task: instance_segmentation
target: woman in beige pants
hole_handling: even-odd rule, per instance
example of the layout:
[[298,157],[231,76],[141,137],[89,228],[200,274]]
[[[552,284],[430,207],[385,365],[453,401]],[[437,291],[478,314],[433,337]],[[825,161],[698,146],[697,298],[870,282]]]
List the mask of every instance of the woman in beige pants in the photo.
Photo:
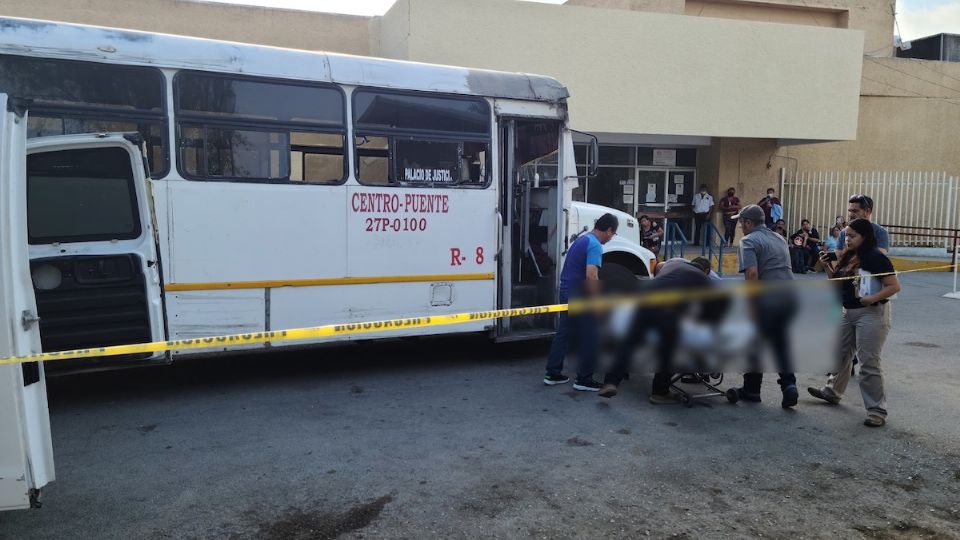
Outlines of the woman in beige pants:
[[860,377],[860,390],[868,415],[863,424],[873,428],[885,425],[887,413],[881,364],[881,351],[890,329],[890,308],[888,299],[900,291],[900,284],[890,260],[878,250],[872,223],[863,219],[856,219],[846,227],[844,251],[838,261],[829,261],[830,252],[821,253],[821,259],[828,277],[847,278],[841,281],[842,310],[840,340],[841,364],[836,374],[830,376],[823,388],[808,388],[808,392],[813,396],[833,404],[839,403],[850,379],[854,354],[861,362]]

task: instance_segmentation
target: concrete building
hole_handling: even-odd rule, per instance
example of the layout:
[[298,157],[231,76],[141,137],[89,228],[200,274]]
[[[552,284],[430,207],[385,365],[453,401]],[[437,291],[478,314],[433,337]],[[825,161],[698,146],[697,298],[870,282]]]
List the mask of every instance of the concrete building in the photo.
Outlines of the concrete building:
[[[398,0],[383,17],[360,17],[175,0],[84,0],[80,2],[5,0],[0,15],[73,22],[281,46],[550,75],[569,86],[571,123],[577,129],[600,137],[601,175],[583,183],[580,193],[586,200],[636,213],[674,218],[690,233],[690,199],[699,184],[706,184],[717,200],[728,187],[736,187],[743,203],[756,202],[770,186],[780,189],[781,180],[821,172],[835,174],[868,171],[944,171],[948,177],[960,174],[960,158],[955,137],[960,120],[960,64],[896,58],[893,39],[894,0],[570,0],[564,5],[497,0]],[[813,217],[818,226],[845,206],[846,193],[829,199],[810,197],[787,215]],[[955,215],[936,222],[956,225]]]

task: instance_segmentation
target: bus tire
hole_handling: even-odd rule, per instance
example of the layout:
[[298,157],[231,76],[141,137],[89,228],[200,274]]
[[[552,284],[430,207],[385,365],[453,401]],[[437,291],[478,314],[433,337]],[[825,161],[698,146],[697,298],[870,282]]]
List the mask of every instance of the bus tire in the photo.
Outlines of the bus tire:
[[603,264],[599,270],[599,275],[602,285],[602,290],[606,293],[628,293],[635,292],[639,286],[637,278],[631,270],[620,264],[609,262]]

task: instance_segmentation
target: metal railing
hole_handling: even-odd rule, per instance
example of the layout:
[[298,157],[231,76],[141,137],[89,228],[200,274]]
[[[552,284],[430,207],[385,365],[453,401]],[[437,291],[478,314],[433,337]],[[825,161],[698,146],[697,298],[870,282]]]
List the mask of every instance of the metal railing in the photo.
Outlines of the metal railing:
[[[808,219],[826,235],[838,216],[845,219],[848,198],[855,194],[866,194],[872,197],[875,203],[872,219],[878,223],[913,223],[924,229],[933,230],[958,227],[958,208],[960,204],[960,180],[943,172],[917,171],[872,171],[868,172],[826,171],[801,171],[782,175],[780,197],[783,203],[785,221],[792,227],[798,226],[801,219]],[[891,241],[891,247],[921,247],[933,245],[934,238],[904,235]],[[935,240],[941,242],[935,247],[949,247],[949,236]]]
[[[926,238],[942,239],[947,246],[946,251],[951,254],[951,265],[957,265],[957,248],[960,243],[960,229],[956,228],[943,228],[920,226],[894,225],[881,224],[885,228],[891,236],[895,235]],[[931,243],[940,243],[940,240],[935,240]],[[925,242],[912,242],[922,244]]]
[[[726,240],[716,226],[711,222],[708,221],[703,224],[703,228],[701,246],[701,255],[707,258],[712,267],[714,259],[714,254],[716,254],[717,274],[723,276],[723,255],[726,244]],[[715,237],[717,241],[715,245],[714,241]]]
[[[668,260],[675,257],[683,257],[686,246],[689,243],[678,223],[674,221],[668,221],[666,225],[666,232],[663,244],[664,260]],[[677,254],[677,247],[679,247],[679,254]]]

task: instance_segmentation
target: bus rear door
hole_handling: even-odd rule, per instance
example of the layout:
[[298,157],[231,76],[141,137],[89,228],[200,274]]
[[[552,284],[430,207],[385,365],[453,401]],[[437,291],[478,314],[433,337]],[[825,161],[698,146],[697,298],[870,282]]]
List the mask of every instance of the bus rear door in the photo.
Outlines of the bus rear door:
[[[27,144],[26,173],[27,232],[21,238],[28,239],[32,288],[36,301],[42,345],[44,352],[160,341],[165,339],[160,270],[151,200],[140,134],[82,134],[30,139]],[[48,365],[48,372],[129,365],[167,360],[164,353],[59,361]]]
[[[25,166],[26,148],[26,111],[17,108],[5,94],[0,94],[0,207],[0,312],[5,320],[0,326],[0,357],[20,356],[40,351],[40,334],[35,322],[37,310],[32,289],[27,244],[23,241],[27,234]],[[54,479],[53,457],[43,364],[33,363],[0,365],[0,511],[38,506],[39,489]]]

